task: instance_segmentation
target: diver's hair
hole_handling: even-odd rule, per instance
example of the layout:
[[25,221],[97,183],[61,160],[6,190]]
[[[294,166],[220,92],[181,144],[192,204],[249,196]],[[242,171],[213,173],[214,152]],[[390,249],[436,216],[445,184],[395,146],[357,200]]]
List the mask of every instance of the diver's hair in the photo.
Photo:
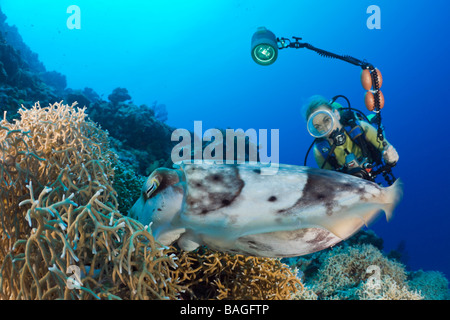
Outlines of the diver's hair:
[[308,120],[309,116],[314,112],[321,106],[325,106],[329,108],[331,112],[332,111],[341,107],[340,104],[336,103],[330,104],[330,100],[320,95],[314,95],[309,98],[307,103],[302,107],[303,113],[305,120]]

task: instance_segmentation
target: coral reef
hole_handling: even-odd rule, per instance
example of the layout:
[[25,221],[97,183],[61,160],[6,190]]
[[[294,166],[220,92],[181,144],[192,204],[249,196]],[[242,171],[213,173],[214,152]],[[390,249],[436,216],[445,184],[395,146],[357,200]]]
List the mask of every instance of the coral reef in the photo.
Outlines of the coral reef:
[[[307,299],[312,297],[321,300],[379,300],[386,299],[401,300],[405,299],[412,300],[424,299],[421,294],[409,286],[407,279],[407,273],[403,265],[384,256],[380,250],[370,244],[355,244],[353,245],[342,246],[316,253],[314,259],[316,266],[314,271],[305,276],[305,284],[307,291],[311,291],[315,294],[301,295],[297,296],[298,299]],[[301,269],[310,268],[309,263],[312,259],[301,258],[295,266]]]
[[291,299],[293,295],[298,294],[304,289],[301,282],[292,272],[287,265],[281,263],[279,259],[261,258],[238,255],[231,255],[224,253],[212,251],[202,246],[194,252],[182,252],[178,254],[179,262],[173,277],[179,279],[180,283],[187,288],[181,297],[188,299],[251,300],[280,300]]
[[172,162],[170,157],[172,149],[176,143],[171,141],[171,134],[174,129],[155,118],[155,114],[153,110],[145,105],[139,107],[131,103],[117,102],[116,104],[99,100],[89,105],[88,109],[90,118],[101,125],[102,129],[107,130],[114,139],[114,146],[121,160],[132,167],[140,175],[148,176],[156,167],[172,167]]
[[349,246],[358,245],[369,244],[381,251],[381,249],[382,251],[384,246],[383,239],[378,236],[373,230],[369,229],[361,229],[361,230],[348,239],[339,244],[339,246]]
[[[302,273],[308,279],[317,273],[323,262],[323,254],[333,249],[330,248],[323,251],[299,257],[285,258],[282,259],[282,262],[299,269]],[[375,247],[379,250],[383,250],[383,239],[377,236],[373,230],[367,229],[363,229],[348,239],[338,244],[333,248],[338,248],[342,247],[346,248],[350,246],[369,244]]]
[[[375,271],[374,276],[378,276],[383,277],[387,276],[402,287],[405,283],[407,276],[403,266],[397,262],[389,260],[377,249],[371,245],[356,245],[345,248],[339,247],[329,251],[321,257],[322,262],[321,267],[312,282],[315,282],[314,289],[317,295],[323,299],[353,299],[352,295],[359,295],[354,292],[360,284],[366,282]],[[372,273],[370,268],[375,269]]]
[[[164,247],[155,242],[150,228],[120,213],[117,188],[124,197],[132,196],[122,189],[133,188],[133,171],[121,163],[110,149],[107,134],[86,118],[85,108],[81,109],[59,103],[42,108],[37,104],[31,109],[18,110],[22,118],[13,125],[4,118],[0,123],[0,284],[0,299],[235,299],[287,299],[302,290],[302,283],[286,265],[275,259],[235,256],[203,249],[192,254]],[[126,202],[121,205],[125,208],[131,204]]]
[[128,100],[131,100],[131,96],[128,94],[128,90],[125,88],[117,88],[113,90],[113,92],[107,97],[114,106],[118,104],[119,103],[124,102]]
[[37,104],[32,108],[18,110],[22,118],[13,124],[4,119],[0,123],[0,299],[273,299],[448,299],[448,282],[442,274],[422,271],[408,275],[403,265],[384,256],[379,249],[368,243],[373,241],[381,246],[379,239],[373,232],[363,233],[343,245],[294,260],[289,258],[292,270],[278,259],[250,257],[214,252],[203,247],[194,252],[186,252],[164,247],[156,243],[149,228],[122,214],[133,203],[142,182],[137,180],[133,169],[119,161],[110,147],[108,135],[87,118],[86,110],[58,103],[43,108]]
[[9,26],[6,22],[6,17],[0,9],[0,104],[3,110],[8,111],[8,121],[19,117],[17,111],[22,104],[31,107],[35,101],[40,101],[45,104],[56,101],[62,100],[62,91],[66,85],[66,81],[65,76],[55,71],[48,72],[38,58],[38,55],[30,50],[30,49],[23,41],[15,26]]
[[66,77],[57,71],[48,71],[38,57],[23,41],[16,27],[6,24],[6,17],[0,9],[0,104],[3,111],[7,111],[7,120],[12,121],[21,117],[17,111],[22,104],[28,108],[32,107],[35,101],[39,101],[44,106],[61,100],[70,105],[76,102],[81,106],[86,106],[90,119],[98,123],[102,128],[108,130],[111,136],[116,139],[116,144],[122,147],[115,150],[121,160],[128,165],[135,166],[137,173],[146,176],[155,168],[159,166],[171,166],[170,153],[172,148],[169,136],[174,129],[164,124],[168,116],[167,110],[164,104],[155,104],[150,107],[145,105],[137,106],[130,102],[124,102],[132,99],[126,88],[116,88],[108,97],[110,101],[105,101],[92,89],[75,90],[67,87]]
[[312,254],[300,257],[281,259],[287,264],[298,271],[303,282],[305,290],[296,294],[294,299],[307,300],[337,299],[376,300],[449,300],[450,296],[448,281],[442,273],[435,271],[407,271],[406,266],[403,261],[407,255],[404,243],[400,243],[398,248],[385,255],[382,251],[384,242],[371,230],[362,230],[352,237],[335,247]]
[[146,179],[144,176],[137,175],[133,169],[128,165],[124,163],[118,159],[115,159],[113,164],[114,168],[114,176],[113,189],[117,192],[118,208],[118,212],[126,213],[130,210],[134,203],[139,197],[142,191],[142,185],[145,183]]
[[355,294],[359,300],[423,300],[424,298],[419,292],[415,290],[411,290],[407,285],[403,284],[399,284],[390,277],[388,276],[384,276],[379,279],[377,283],[374,284],[369,281],[364,282],[355,290]]
[[411,288],[421,292],[425,300],[450,300],[449,282],[442,272],[436,271],[427,271],[420,270],[412,272],[411,271],[409,285]]
[[0,230],[0,299],[92,299],[96,298],[113,299],[176,299],[181,289],[170,277],[170,268],[176,268],[175,257],[166,255],[163,248],[155,242],[148,228],[134,220],[123,216],[117,209],[118,205],[116,193],[112,186],[114,175],[112,164],[115,156],[108,148],[107,135],[86,118],[85,109],[77,109],[58,103],[42,109],[37,103],[31,110],[20,109],[21,119],[13,125],[4,119],[0,124],[0,170],[1,184],[0,219],[2,226]]
[[150,108],[153,110],[155,118],[161,122],[166,122],[168,119],[168,114],[167,109],[165,104],[158,104],[156,100]]
[[407,266],[408,264],[409,257],[408,253],[406,249],[406,241],[402,240],[398,244],[396,248],[390,251],[387,255],[388,258],[397,260],[399,262]]
[[[336,299],[418,299],[440,300],[450,299],[447,280],[442,273],[435,271],[406,272],[404,265],[408,259],[404,242],[386,256],[382,255],[383,240],[370,230],[361,232],[334,248],[306,256],[282,260],[228,255],[203,248],[189,253],[162,246],[154,241],[150,229],[125,215],[140,193],[143,182],[153,169],[163,166],[171,167],[170,153],[174,145],[170,138],[173,128],[164,123],[168,117],[166,106],[155,102],[150,106],[133,104],[126,88],[115,88],[106,101],[91,88],[76,90],[67,87],[66,77],[57,71],[47,71],[44,65],[23,41],[16,27],[7,25],[6,16],[0,11],[0,103],[3,119],[0,123],[0,299],[299,299],[303,300]],[[86,106],[79,109],[55,101]],[[42,109],[35,101],[48,106]]]
[[17,50],[17,52],[26,63],[30,70],[37,72],[45,72],[46,70],[44,64],[38,59],[38,55],[29,48],[24,42],[16,26],[11,26],[6,22],[7,18],[5,14],[0,10],[0,32],[2,32],[3,42],[8,42],[13,47]]

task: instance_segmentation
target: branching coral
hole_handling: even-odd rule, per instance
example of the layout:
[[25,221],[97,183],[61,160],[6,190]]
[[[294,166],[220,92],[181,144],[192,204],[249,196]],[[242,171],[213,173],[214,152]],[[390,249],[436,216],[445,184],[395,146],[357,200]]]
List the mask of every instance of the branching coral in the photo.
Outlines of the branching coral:
[[360,285],[355,291],[356,296],[361,300],[422,300],[423,296],[416,290],[411,290],[406,283],[398,283],[392,279],[389,275],[387,275],[380,277],[377,282],[366,281],[360,284]]
[[[320,299],[421,299],[420,294],[410,291],[407,282],[407,276],[403,265],[395,261],[390,260],[383,256],[381,252],[372,245],[357,245],[346,247],[339,247],[321,254],[321,265],[315,277],[310,280],[313,284],[312,288],[316,293]],[[374,280],[376,285],[372,284]]]
[[[115,155],[110,149],[107,134],[86,118],[85,110],[57,103],[43,109],[37,104],[32,108],[18,110],[22,118],[13,124],[4,118],[0,124],[0,299],[259,299],[418,299],[423,297],[408,287],[403,266],[384,257],[379,250],[370,245],[359,245],[331,250],[320,254],[318,271],[307,291],[291,270],[277,259],[247,257],[216,252],[202,248],[195,252],[187,253],[164,247],[156,243],[149,228],[121,213],[116,188],[134,176],[120,169]],[[372,286],[368,269],[375,265],[381,272],[377,288]]]
[[179,252],[179,267],[174,272],[173,277],[179,279],[180,283],[187,287],[184,298],[189,299],[232,299],[237,300],[248,299],[280,300],[290,299],[292,295],[304,289],[300,280],[296,278],[288,267],[277,259],[250,257],[239,255],[233,255],[212,251],[203,247],[194,252]]
[[175,299],[182,288],[170,279],[171,269],[176,267],[174,255],[168,256],[162,247],[155,242],[149,230],[137,221],[124,216],[117,210],[118,204],[112,182],[114,173],[112,163],[115,156],[109,149],[106,133],[98,129],[94,123],[86,120],[85,109],[77,109],[58,103],[42,109],[37,103],[31,110],[20,109],[21,120],[12,125],[4,119],[0,124],[0,183],[1,196],[0,215],[2,227],[0,231],[0,299],[90,299],[94,298],[157,299]]
[[292,295],[292,300],[317,300],[318,298],[317,294],[316,294],[312,288],[308,286],[304,286],[303,290],[300,290],[296,292]]
[[[113,182],[118,163],[115,154],[110,150],[107,134],[86,118],[85,109],[78,109],[57,103],[43,109],[37,103],[32,109],[20,109],[21,120],[12,125],[5,118],[0,124],[0,222],[0,299],[177,299],[181,293],[183,298],[228,299],[287,299],[303,288],[301,282],[292,273],[289,268],[278,260],[228,255],[207,250],[195,253],[180,252],[172,248],[163,247],[156,243],[149,228],[136,221],[121,214]],[[123,183],[119,175],[116,187]]]

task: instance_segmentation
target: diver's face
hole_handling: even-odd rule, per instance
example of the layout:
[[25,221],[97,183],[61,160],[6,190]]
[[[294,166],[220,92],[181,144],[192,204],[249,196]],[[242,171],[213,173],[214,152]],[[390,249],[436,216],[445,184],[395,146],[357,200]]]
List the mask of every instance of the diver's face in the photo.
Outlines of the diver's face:
[[308,129],[313,136],[318,137],[327,137],[337,128],[341,126],[339,122],[340,118],[339,112],[337,110],[331,111],[329,107],[324,104],[316,109],[311,116],[308,122]]
[[325,132],[330,131],[330,128],[333,124],[333,120],[330,115],[331,114],[325,113],[320,113],[314,117],[312,121],[313,125],[317,132]]

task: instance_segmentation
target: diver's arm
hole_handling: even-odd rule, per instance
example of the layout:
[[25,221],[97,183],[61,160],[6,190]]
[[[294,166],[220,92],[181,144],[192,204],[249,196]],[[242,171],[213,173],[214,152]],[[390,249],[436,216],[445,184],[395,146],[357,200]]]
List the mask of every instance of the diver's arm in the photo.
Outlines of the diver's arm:
[[[322,166],[325,160],[321,153],[320,152],[317,148],[318,147],[314,146],[314,156],[317,164],[319,168],[322,168]],[[333,167],[328,162],[324,165],[323,169],[332,170],[333,170]]]
[[386,142],[386,147],[387,147],[391,144],[385,139],[385,137],[383,141],[378,140],[377,134],[377,130],[370,124],[364,121],[360,121],[360,124],[364,131],[366,140],[376,147],[381,153],[385,148],[385,147],[382,142]]
[[366,140],[375,146],[382,154],[384,159],[387,163],[394,164],[398,161],[399,157],[397,152],[395,148],[385,139],[385,137],[383,141],[378,140],[377,135],[377,130],[373,126],[366,122],[360,120],[360,124],[363,129],[365,133]]

